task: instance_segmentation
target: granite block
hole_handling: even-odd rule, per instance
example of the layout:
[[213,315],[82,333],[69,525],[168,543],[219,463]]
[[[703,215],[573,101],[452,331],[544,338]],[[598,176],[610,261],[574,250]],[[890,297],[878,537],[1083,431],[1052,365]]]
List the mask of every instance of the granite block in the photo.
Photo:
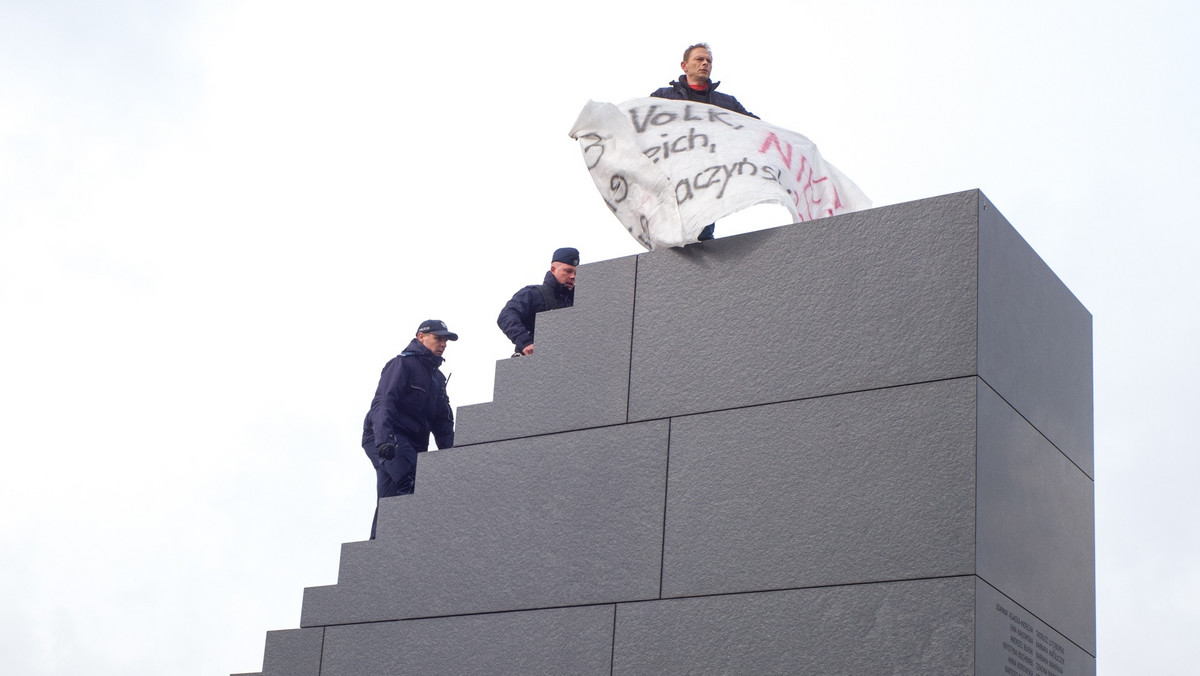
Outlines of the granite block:
[[321,676],[377,676],[411,674],[457,676],[507,674],[571,674],[605,676],[610,675],[614,608],[610,605],[388,622],[332,627],[328,629]]
[[338,586],[311,588],[305,591],[301,626],[309,626],[599,603],[658,597],[660,582],[668,422],[655,421],[437,451],[421,458],[415,494],[380,501],[378,540],[345,547]]
[[973,673],[979,676],[1094,676],[1096,672],[1096,660],[1094,655],[1088,653],[1022,607],[983,581],[977,579],[975,624],[976,632],[975,669]]
[[262,676],[320,676],[322,649],[325,631],[322,627],[272,631],[267,632]]
[[977,196],[976,190],[724,238],[713,243],[652,252],[639,256],[630,391],[630,420],[642,420],[976,374]]
[[1088,475],[1094,477],[1093,446],[1092,316],[989,201],[981,195],[979,210],[979,375]]
[[975,573],[975,377],[683,417],[672,420],[663,573],[663,597],[674,597]]
[[977,575],[1045,621],[1056,630],[1094,655],[1096,642],[1094,483],[1088,476],[983,382],[979,381],[979,402]]
[[975,601],[974,576],[703,597],[617,605],[613,676],[691,674],[962,674],[972,670]]

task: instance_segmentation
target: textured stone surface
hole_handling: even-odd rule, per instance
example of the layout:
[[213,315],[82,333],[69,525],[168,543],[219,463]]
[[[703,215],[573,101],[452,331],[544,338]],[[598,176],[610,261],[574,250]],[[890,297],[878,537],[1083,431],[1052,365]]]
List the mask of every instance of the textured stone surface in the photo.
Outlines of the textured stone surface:
[[595,603],[657,597],[659,592],[668,428],[666,420],[437,451],[421,458],[416,494],[380,501],[378,540],[346,546],[338,586],[309,588],[305,593],[301,626],[308,626]]
[[979,375],[1087,474],[1093,477],[1092,321],[1089,313],[986,198],[981,196],[979,220]]
[[332,627],[328,630],[321,676],[376,676],[408,674],[459,676],[505,674],[569,674],[606,676],[610,675],[614,608],[610,605],[389,622]]
[[662,595],[670,597],[972,573],[974,564],[975,420],[976,377],[677,418],[672,421]]
[[978,192],[972,191],[743,235],[700,245],[643,254],[638,265],[630,396],[630,420],[648,419],[923,381],[972,375],[976,373],[976,241]]
[[267,631],[262,676],[320,676],[322,647],[325,630],[320,628]]
[[1093,481],[982,382],[979,389],[978,512],[977,568],[979,576],[1094,654],[1096,635],[1094,513]]
[[577,277],[575,306],[538,314],[534,355],[497,361],[493,401],[457,409],[456,445],[463,445],[626,422],[631,326],[633,316],[634,286],[637,256],[580,265]]
[[972,669],[973,652],[974,576],[707,597],[618,605],[613,676],[687,674],[962,674]]
[[[300,630],[269,633],[263,674],[381,674],[412,673],[867,673],[1094,674],[1096,651],[1090,315],[978,190],[583,266],[577,305],[541,317],[535,357],[498,361],[494,402],[458,410],[458,447],[421,456],[416,494],[381,501],[378,541],[344,544],[337,585],[306,590]],[[562,372],[575,374],[564,397]]]
[[1011,674],[1023,675],[1092,676],[1096,673],[1096,658],[981,580],[976,579],[977,593],[976,599],[975,628],[976,635],[975,674],[982,676],[1007,676]]

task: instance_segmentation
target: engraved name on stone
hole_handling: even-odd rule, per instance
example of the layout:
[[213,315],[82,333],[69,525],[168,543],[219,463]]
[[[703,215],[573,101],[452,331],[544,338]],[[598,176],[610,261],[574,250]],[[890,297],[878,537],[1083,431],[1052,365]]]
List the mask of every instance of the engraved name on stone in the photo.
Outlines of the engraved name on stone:
[[1004,673],[1020,676],[1062,676],[1066,665],[1064,648],[1046,633],[1039,630],[1022,618],[1020,614],[1000,604],[996,604],[995,611],[1008,619],[1010,635],[1000,644],[1007,657],[1007,662],[1004,667]]

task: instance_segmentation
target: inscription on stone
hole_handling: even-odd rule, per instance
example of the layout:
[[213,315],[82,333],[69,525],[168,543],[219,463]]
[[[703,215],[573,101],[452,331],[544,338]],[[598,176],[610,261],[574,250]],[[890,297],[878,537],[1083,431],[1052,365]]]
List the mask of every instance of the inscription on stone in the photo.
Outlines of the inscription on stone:
[[997,602],[995,611],[1007,619],[1010,634],[1002,643],[1002,648],[1006,655],[1005,674],[1015,676],[1062,676],[1066,665],[1064,648],[1050,636],[1034,627],[1018,611],[1012,611]]

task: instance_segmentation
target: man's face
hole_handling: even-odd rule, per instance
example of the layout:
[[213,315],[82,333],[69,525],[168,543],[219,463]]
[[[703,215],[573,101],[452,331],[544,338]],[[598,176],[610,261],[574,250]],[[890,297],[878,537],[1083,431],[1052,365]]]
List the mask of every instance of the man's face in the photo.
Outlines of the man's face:
[[712,66],[712,57],[711,52],[701,47],[697,47],[691,51],[686,61],[682,62],[681,66],[690,84],[698,85],[707,83],[710,78]]
[[569,289],[574,290],[576,274],[576,266],[556,261],[551,264],[550,271],[558,282]]
[[431,333],[423,333],[417,332],[417,340],[432,352],[438,356],[442,356],[448,342],[447,336],[438,336]]

